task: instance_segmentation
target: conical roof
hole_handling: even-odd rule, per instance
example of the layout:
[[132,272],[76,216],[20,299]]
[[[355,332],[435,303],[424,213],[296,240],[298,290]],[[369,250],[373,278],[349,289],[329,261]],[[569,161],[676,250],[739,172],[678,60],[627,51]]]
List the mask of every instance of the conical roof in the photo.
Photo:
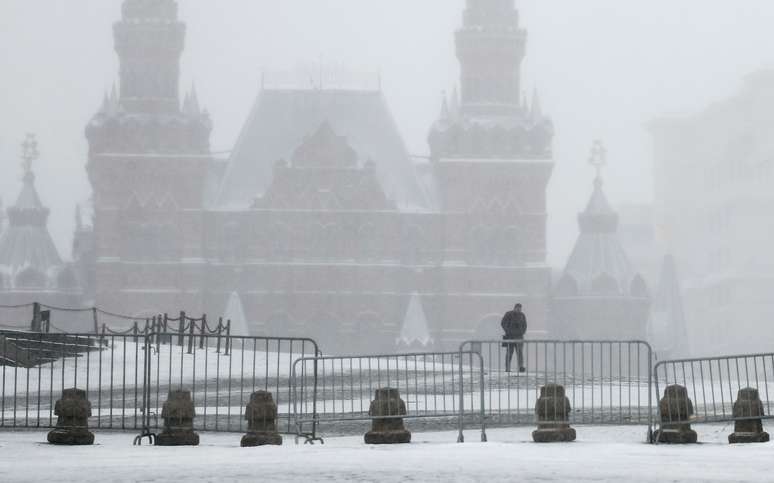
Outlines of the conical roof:
[[21,191],[14,205],[7,209],[9,224],[0,236],[0,265],[7,273],[13,277],[20,271],[30,268],[47,275],[52,269],[63,264],[46,226],[49,213],[48,208],[44,207],[34,185],[35,177],[27,163]]
[[246,336],[250,335],[248,326],[241,298],[237,292],[232,292],[227,303],[223,320],[231,322],[231,335],[238,336]]
[[409,346],[416,344],[423,346],[427,346],[433,342],[430,332],[429,327],[422,303],[420,294],[414,292],[410,299],[398,340],[398,344]]
[[594,189],[586,208],[578,217],[580,234],[565,269],[563,278],[557,290],[560,295],[627,295],[644,296],[646,291],[642,277],[635,272],[618,238],[617,232],[618,224],[618,215],[612,208],[604,193],[601,179],[598,176],[594,183]]

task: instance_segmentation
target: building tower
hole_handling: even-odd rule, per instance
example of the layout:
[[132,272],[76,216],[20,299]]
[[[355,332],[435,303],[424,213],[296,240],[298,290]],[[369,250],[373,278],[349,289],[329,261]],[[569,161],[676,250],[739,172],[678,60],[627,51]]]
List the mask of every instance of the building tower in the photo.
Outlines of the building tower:
[[552,151],[553,123],[543,114],[536,93],[530,106],[521,103],[521,64],[525,54],[527,32],[519,26],[519,15],[512,0],[468,0],[461,27],[456,34],[456,44],[461,74],[461,95],[453,94],[450,101],[444,97],[440,117],[430,130],[429,143],[443,212],[447,213],[445,258],[458,270],[467,270],[470,278],[478,281],[474,291],[500,293],[499,297],[490,297],[485,305],[449,300],[447,317],[465,318],[467,326],[474,324],[480,335],[493,336],[500,334],[498,313],[511,308],[516,300],[522,302],[530,316],[530,330],[534,332],[545,330],[548,292],[550,288],[550,270],[546,263],[546,188],[553,169]]
[[456,34],[457,55],[461,70],[462,102],[463,112],[470,114],[482,113],[486,115],[498,110],[504,114],[515,114],[520,110],[521,90],[521,65],[526,53],[527,32],[519,26],[519,13],[514,7],[514,0],[468,0],[467,9],[463,15],[463,26]]
[[42,203],[36,188],[32,164],[38,157],[38,145],[34,135],[28,134],[22,146],[23,171],[22,188],[15,203],[7,209],[8,223],[0,236],[0,303],[8,305],[40,302],[56,306],[77,307],[80,299],[80,289],[72,267],[63,262],[47,229],[47,223],[50,212]]
[[628,340],[647,340],[650,298],[645,281],[631,264],[619,241],[617,234],[619,218],[604,195],[601,169],[606,163],[606,150],[598,140],[593,146],[590,163],[597,168],[593,192],[585,211],[578,215],[580,234],[561,278],[554,290],[551,307],[551,337],[591,340],[599,339]]
[[87,169],[93,190],[96,304],[105,308],[130,314],[171,310],[184,306],[191,310],[201,307],[202,267],[203,197],[206,174],[211,161],[209,150],[210,121],[208,113],[200,108],[195,89],[187,95],[181,105],[179,93],[180,59],[184,46],[185,25],[179,21],[176,0],[124,0],[122,7],[122,19],[114,25],[115,48],[120,62],[120,89],[106,95],[101,108],[85,129],[90,148]]

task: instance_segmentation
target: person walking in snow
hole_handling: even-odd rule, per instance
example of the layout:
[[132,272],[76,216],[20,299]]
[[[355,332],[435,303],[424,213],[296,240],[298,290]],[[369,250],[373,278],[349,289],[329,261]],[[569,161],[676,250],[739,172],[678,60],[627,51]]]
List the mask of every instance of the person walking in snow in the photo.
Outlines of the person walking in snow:
[[503,347],[507,347],[507,352],[505,362],[506,372],[511,372],[511,364],[514,352],[516,352],[519,366],[519,372],[525,372],[523,356],[523,342],[511,342],[514,341],[523,341],[527,328],[527,322],[525,314],[522,311],[522,305],[518,302],[512,310],[507,312],[502,319],[501,325],[505,333],[503,339],[507,341],[503,343]]

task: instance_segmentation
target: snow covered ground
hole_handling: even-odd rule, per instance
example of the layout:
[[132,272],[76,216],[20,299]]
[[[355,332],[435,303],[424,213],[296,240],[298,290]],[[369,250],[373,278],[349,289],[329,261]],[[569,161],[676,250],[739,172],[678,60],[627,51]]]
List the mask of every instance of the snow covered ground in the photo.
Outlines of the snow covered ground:
[[530,428],[490,430],[488,443],[479,443],[473,431],[468,434],[469,443],[456,444],[456,433],[415,433],[413,444],[388,447],[365,446],[361,437],[330,438],[321,446],[296,445],[287,437],[283,447],[239,448],[240,435],[201,433],[202,446],[190,448],[133,447],[131,433],[96,433],[96,445],[91,447],[56,447],[44,443],[46,432],[0,432],[0,482],[51,481],[103,482],[108,481],[269,481],[430,481],[561,481],[628,482],[716,481],[753,482],[772,481],[771,460],[774,443],[730,446],[725,442],[732,426],[696,426],[702,444],[687,446],[648,445],[644,443],[645,427],[578,427],[578,441],[568,444],[543,445],[531,443]]

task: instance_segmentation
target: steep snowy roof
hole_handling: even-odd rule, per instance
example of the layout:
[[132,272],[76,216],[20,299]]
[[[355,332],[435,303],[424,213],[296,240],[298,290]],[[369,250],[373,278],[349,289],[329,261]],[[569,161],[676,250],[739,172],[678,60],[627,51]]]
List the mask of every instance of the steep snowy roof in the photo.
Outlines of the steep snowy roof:
[[238,336],[248,336],[250,333],[241,298],[237,292],[232,292],[228,300],[225,311],[224,319],[231,322],[231,335]]
[[51,269],[62,265],[62,261],[57,251],[46,226],[49,210],[43,206],[34,185],[34,175],[29,170],[24,177],[23,186],[15,204],[8,208],[8,225],[0,237],[0,265],[12,276],[23,270],[30,268],[44,274],[49,273]]
[[[612,294],[646,296],[647,289],[642,279],[634,270],[617,236],[618,215],[612,208],[604,193],[601,181],[598,177],[594,184],[594,190],[585,211],[578,215],[580,234],[565,269],[563,277],[557,289],[558,295],[608,295]],[[570,281],[574,282],[574,288],[567,285]]]
[[218,195],[217,207],[223,209],[248,207],[257,196],[263,194],[270,183],[274,164],[281,159],[288,159],[305,138],[316,131],[326,121],[338,135],[344,136],[357,155],[360,166],[370,159],[375,162],[380,183],[386,195],[405,211],[424,211],[432,208],[422,187],[411,159],[381,92],[377,91],[331,90],[262,90],[242,131],[225,173]]
[[422,303],[420,294],[414,292],[411,297],[397,343],[410,346],[411,345],[417,343],[422,346],[426,346],[433,342],[429,329],[429,327]]

